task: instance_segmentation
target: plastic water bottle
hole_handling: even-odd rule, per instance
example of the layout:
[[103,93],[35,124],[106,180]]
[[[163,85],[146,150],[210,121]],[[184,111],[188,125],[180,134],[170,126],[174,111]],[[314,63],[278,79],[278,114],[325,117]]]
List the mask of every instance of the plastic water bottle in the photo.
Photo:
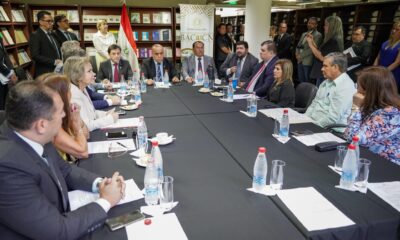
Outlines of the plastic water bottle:
[[167,86],[169,86],[169,77],[168,72],[169,71],[165,70],[163,78],[163,84]]
[[120,80],[120,93],[122,97],[126,96],[127,90],[127,86],[126,82],[124,78],[124,75],[121,75]]
[[135,102],[136,104],[140,104],[142,102],[141,97],[140,84],[138,83],[136,83],[134,91]]
[[257,97],[254,91],[249,98],[247,100],[247,110],[248,114],[252,117],[256,117],[257,115]]
[[154,161],[157,170],[157,174],[159,182],[160,184],[163,180],[163,161],[162,157],[161,152],[158,145],[158,141],[153,141],[152,144],[151,157]]
[[198,71],[197,78],[197,83],[199,84],[203,84],[203,79],[204,81],[203,76],[203,71]]
[[157,205],[159,197],[159,181],[157,169],[153,158],[150,158],[147,164],[147,166],[145,172],[144,182],[145,190],[145,201],[147,205]]
[[279,135],[283,137],[288,137],[289,131],[289,122],[288,109],[284,109],[282,117],[280,124],[280,126]]
[[214,81],[215,79],[215,75],[213,66],[210,64],[209,64],[207,68],[207,74],[209,78],[210,81]]
[[146,93],[147,91],[147,87],[146,80],[144,76],[144,75],[143,71],[141,74],[140,81],[140,89],[141,93]]
[[229,80],[229,82],[227,92],[227,100],[225,101],[229,102],[233,102],[234,101],[233,97],[234,93],[232,82],[232,80]]
[[204,78],[203,86],[204,88],[209,89],[210,87],[210,83],[208,75],[206,74]]
[[258,154],[256,159],[255,162],[253,172],[253,179],[252,186],[256,191],[260,191],[265,187],[266,183],[268,168],[266,154],[265,155],[266,150],[263,146],[258,149]]
[[357,159],[357,162],[360,158],[360,154],[359,143],[359,137],[357,136],[353,136],[352,141],[352,143],[351,144],[355,146],[355,150]]
[[353,145],[351,143],[348,147],[348,149],[343,162],[342,169],[342,174],[340,180],[340,186],[346,188],[350,189],[353,188],[356,176],[357,176],[358,166],[355,148],[357,148]]
[[140,116],[139,119],[139,123],[137,131],[137,139],[136,144],[137,142],[137,148],[140,149],[142,148],[144,151],[145,153],[147,149],[148,137],[148,133],[146,125],[143,116]]

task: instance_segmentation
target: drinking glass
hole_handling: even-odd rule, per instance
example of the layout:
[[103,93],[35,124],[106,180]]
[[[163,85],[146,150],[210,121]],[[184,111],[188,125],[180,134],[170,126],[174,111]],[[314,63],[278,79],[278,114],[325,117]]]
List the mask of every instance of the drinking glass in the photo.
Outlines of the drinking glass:
[[335,170],[340,171],[341,173],[342,169],[343,161],[345,156],[347,152],[347,147],[345,146],[338,146],[337,149],[336,158],[335,156],[334,166]]
[[360,158],[358,164],[358,173],[355,182],[355,186],[359,188],[360,189],[365,190],[367,187],[369,173],[369,169],[371,164],[371,161],[367,159],[363,158]]
[[284,175],[283,172],[283,168],[286,164],[284,161],[280,160],[274,160],[273,159],[272,164],[270,179],[270,187],[274,190],[278,190],[282,189]]
[[169,176],[164,176],[160,187],[160,205],[164,210],[168,211],[172,209],[174,200],[173,191],[173,177]]

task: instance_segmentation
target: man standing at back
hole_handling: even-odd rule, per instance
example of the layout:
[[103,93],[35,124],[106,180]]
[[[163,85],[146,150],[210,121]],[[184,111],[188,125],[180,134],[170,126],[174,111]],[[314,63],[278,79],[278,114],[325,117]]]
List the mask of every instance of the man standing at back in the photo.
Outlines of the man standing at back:
[[283,22],[279,24],[279,29],[278,36],[277,34],[274,38],[274,41],[276,45],[277,50],[277,54],[280,59],[285,58],[290,60],[291,58],[291,49],[290,51],[291,45],[291,37],[287,32],[287,24]]
[[[40,239],[44,240],[61,239],[77,239],[99,227],[105,222],[109,209],[117,204],[123,196],[125,186],[123,178],[116,172],[111,179],[102,179],[96,175],[74,165],[69,164],[63,160],[51,142],[61,127],[62,119],[65,115],[61,97],[57,92],[47,87],[40,81],[25,81],[18,84],[10,90],[6,105],[6,120],[0,127],[0,189],[0,235],[2,239]],[[72,190],[81,190],[100,193],[99,199],[75,210],[71,211],[67,192]]]
[[68,18],[64,15],[62,14],[60,15],[55,16],[54,21],[55,26],[54,24],[55,29],[54,31],[54,35],[58,42],[61,47],[64,41],[71,41],[73,40],[78,41],[78,38],[75,33],[69,32],[68,30],[70,27]]
[[56,66],[62,63],[62,58],[59,45],[51,32],[53,25],[53,19],[50,13],[46,11],[39,11],[37,14],[37,19],[39,23],[39,28],[34,32],[30,35],[29,44],[31,54],[34,61],[35,71],[35,77],[36,77],[44,73],[53,72]]

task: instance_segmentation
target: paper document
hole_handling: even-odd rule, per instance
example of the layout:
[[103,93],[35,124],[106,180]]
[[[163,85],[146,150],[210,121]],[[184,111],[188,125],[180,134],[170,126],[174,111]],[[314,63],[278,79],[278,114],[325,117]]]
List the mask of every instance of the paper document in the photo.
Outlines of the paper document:
[[302,136],[292,136],[302,143],[307,146],[313,146],[319,143],[324,142],[331,141],[335,141],[339,143],[345,143],[346,141],[338,137],[331,133],[328,132],[324,133],[318,133]]
[[251,94],[235,94],[233,97],[234,100],[246,99],[251,97]]
[[141,220],[125,227],[127,235],[128,240],[149,240],[147,239],[156,240],[170,239],[177,240],[184,240],[188,239],[175,213],[170,213],[163,215],[159,216],[150,218],[152,222],[148,225],[144,224],[145,220]]
[[279,191],[277,195],[308,231],[312,231],[333,228],[343,227],[355,224],[353,221],[346,216],[316,190],[312,187],[307,187],[305,188],[299,188]]
[[279,120],[282,118],[283,112],[284,109],[288,109],[289,116],[289,120],[290,124],[303,123],[313,122],[313,120],[304,114],[301,114],[289,108],[273,108],[271,109],[265,109],[259,110],[259,111],[268,117]]
[[[99,198],[99,194],[85,191],[78,190],[74,190],[69,192],[68,193],[71,211],[95,201]],[[123,204],[129,202],[138,200],[144,197],[142,192],[138,187],[133,179],[128,179],[130,180],[125,180],[126,187],[125,190],[125,197],[118,204],[118,205]]]
[[[108,153],[111,143],[116,146],[120,145],[123,150],[127,149],[127,151],[131,151],[136,149],[134,142],[132,139],[123,139],[119,140],[100,141],[96,142],[88,142],[88,153],[90,154],[103,153]],[[116,148],[113,152],[117,152],[120,151]]]
[[368,183],[368,188],[378,196],[398,211],[400,212],[400,181],[395,181],[391,182],[372,183]]
[[118,119],[117,122],[114,123],[103,128],[102,129],[122,128],[137,127],[139,124],[139,118],[126,118],[122,119]]
[[[357,56],[352,47],[349,48],[343,51],[343,55],[344,54],[348,56],[350,56],[350,58],[353,58]],[[347,69],[347,71],[349,71],[361,65],[362,64],[357,64],[355,65],[349,66]]]
[[155,88],[168,88],[172,85],[170,83],[166,84],[163,83],[165,82],[155,82]]

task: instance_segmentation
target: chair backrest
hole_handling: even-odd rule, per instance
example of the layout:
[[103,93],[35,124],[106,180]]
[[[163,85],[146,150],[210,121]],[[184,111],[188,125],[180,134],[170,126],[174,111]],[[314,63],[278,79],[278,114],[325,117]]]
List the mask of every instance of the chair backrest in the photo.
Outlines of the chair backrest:
[[312,102],[317,92],[318,88],[313,84],[305,82],[303,82],[298,85],[295,92],[295,107],[300,108],[307,108]]
[[6,115],[5,117],[5,111],[4,110],[0,110],[0,126],[5,120]]

